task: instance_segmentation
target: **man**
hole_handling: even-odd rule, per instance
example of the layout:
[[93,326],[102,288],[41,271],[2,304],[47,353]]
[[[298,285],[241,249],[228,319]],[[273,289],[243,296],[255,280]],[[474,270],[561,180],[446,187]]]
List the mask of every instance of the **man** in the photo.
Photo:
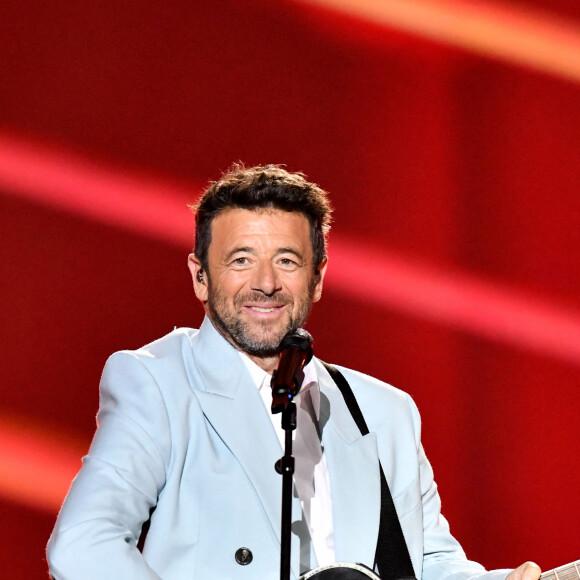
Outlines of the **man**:
[[[305,323],[312,303],[320,300],[327,263],[325,244],[331,212],[325,192],[299,174],[289,173],[277,166],[246,168],[236,166],[208,189],[196,208],[196,244],[189,261],[195,293],[207,314],[200,330],[179,329],[142,349],[117,353],[110,358],[103,372],[97,432],[82,468],[65,501],[48,546],[48,561],[54,579],[272,579],[279,578],[281,478],[272,467],[282,454],[279,416],[269,414],[271,373],[276,369],[279,344],[284,336]],[[305,367],[305,381],[297,400],[295,496],[293,510],[292,567],[294,578],[314,567],[336,561],[359,562],[373,568],[379,527],[380,497],[379,458],[385,473],[417,579],[429,580],[480,578],[488,580],[504,578],[509,571],[486,572],[479,564],[468,561],[440,513],[440,503],[430,466],[421,448],[419,414],[409,396],[376,380],[343,368],[371,432],[362,437],[337,387],[323,365],[316,358]],[[539,568],[530,562],[511,572],[509,580],[538,580]]]

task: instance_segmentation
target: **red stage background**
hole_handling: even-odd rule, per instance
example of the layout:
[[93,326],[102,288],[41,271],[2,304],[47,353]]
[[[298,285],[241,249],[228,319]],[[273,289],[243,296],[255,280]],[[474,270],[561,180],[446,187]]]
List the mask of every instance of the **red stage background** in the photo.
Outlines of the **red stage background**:
[[[301,171],[330,191],[336,211],[331,237],[329,282],[309,324],[320,357],[372,374],[411,393],[422,411],[425,448],[434,466],[446,517],[470,557],[489,567],[510,567],[532,558],[546,569],[580,558],[576,519],[579,513],[580,353],[580,196],[580,74],[519,59],[519,23],[533,19],[539,46],[558,29],[566,46],[580,46],[580,4],[575,0],[538,0],[510,4],[416,1],[405,4],[419,16],[432,7],[442,20],[447,9],[455,10],[457,27],[441,39],[347,11],[292,1],[226,0],[215,2],[20,2],[4,1],[0,9],[0,170],[1,244],[0,547],[5,578],[46,578],[44,549],[60,504],[93,434],[100,372],[107,356],[115,350],[138,347],[178,326],[197,326],[201,319],[185,265],[194,223],[185,205],[234,161],[283,164]],[[461,8],[468,5],[512,32],[488,39],[505,47],[501,51],[456,43],[454,34],[479,34],[461,23]]]

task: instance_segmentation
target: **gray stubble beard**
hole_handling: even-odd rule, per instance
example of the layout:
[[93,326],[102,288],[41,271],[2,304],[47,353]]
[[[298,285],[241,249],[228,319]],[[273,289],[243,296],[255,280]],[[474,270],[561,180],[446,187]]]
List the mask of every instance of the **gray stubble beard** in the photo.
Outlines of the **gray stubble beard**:
[[[314,289],[314,280],[308,289],[308,294],[296,316],[290,319],[287,325],[268,340],[253,338],[250,334],[249,325],[238,316],[228,313],[224,318],[218,311],[219,306],[223,306],[222,311],[225,310],[226,300],[216,294],[210,283],[208,299],[208,307],[210,318],[219,333],[238,349],[250,355],[264,358],[278,355],[280,342],[289,332],[293,332],[305,323],[311,308]],[[272,298],[259,293],[237,297],[234,302],[234,308],[247,301],[254,302],[268,302],[272,305]],[[291,306],[295,303],[286,295],[280,294],[273,303]]]

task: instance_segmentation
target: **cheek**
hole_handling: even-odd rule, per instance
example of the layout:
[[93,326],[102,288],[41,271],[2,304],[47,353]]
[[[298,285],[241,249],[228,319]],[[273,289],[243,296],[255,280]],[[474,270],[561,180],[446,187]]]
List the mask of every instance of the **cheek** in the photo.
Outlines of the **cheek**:
[[314,280],[309,276],[301,276],[298,278],[293,278],[287,281],[286,287],[286,291],[290,293],[294,298],[295,303],[306,299],[310,299],[314,287]]
[[226,299],[234,300],[237,295],[244,292],[247,280],[246,277],[237,272],[226,272],[217,277],[214,285],[215,293]]

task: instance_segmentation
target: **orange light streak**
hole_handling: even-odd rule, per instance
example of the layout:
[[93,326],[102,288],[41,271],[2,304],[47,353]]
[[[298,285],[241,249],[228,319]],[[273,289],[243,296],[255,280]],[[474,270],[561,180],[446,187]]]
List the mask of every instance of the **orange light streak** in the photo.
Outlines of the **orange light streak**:
[[514,6],[505,3],[458,0],[293,0],[305,4],[319,6],[435,41],[486,56],[528,67],[578,82],[580,78],[580,23],[562,19],[552,14]]
[[[333,240],[329,252],[330,265],[325,280],[329,288],[337,290],[343,295],[429,320],[483,337],[580,365],[580,312],[553,304],[529,294],[500,286],[463,272],[438,269],[354,240],[339,238]],[[352,283],[352,266],[356,264],[357,284]]]
[[10,501],[22,503],[40,510],[56,513],[59,508],[74,477],[80,468],[82,455],[86,452],[86,448],[71,436],[67,438],[61,433],[57,434],[27,420],[4,416],[0,416],[0,496]]
[[192,199],[192,188],[150,178],[138,177],[132,173],[111,168],[66,151],[52,149],[9,136],[0,134],[0,186],[7,194],[12,192],[41,204],[62,209],[87,218],[139,232],[170,243],[180,240],[181,245],[193,246],[193,216],[185,207]]

